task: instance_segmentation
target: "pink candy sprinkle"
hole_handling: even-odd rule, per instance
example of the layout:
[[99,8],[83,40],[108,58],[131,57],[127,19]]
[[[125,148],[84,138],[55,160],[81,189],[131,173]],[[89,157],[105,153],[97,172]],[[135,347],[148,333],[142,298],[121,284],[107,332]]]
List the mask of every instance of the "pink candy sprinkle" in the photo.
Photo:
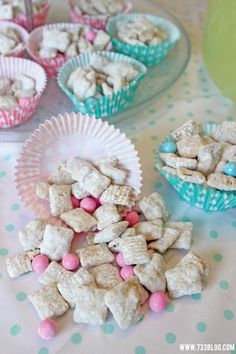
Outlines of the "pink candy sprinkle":
[[87,212],[91,214],[96,210],[97,206],[96,201],[91,197],[87,197],[83,199],[82,199],[80,203],[80,207],[82,208]]
[[152,294],[151,293],[149,300],[149,306],[152,311],[157,313],[162,312],[166,308],[168,303],[167,296],[162,292],[156,292]]
[[48,266],[49,262],[47,256],[43,255],[38,255],[34,257],[32,261],[32,266],[33,270],[37,273],[41,273],[45,271]]
[[96,37],[96,33],[95,32],[91,30],[92,31],[87,31],[89,32],[85,33],[85,38],[89,41],[93,43]]
[[41,322],[38,327],[38,332],[39,336],[43,339],[50,339],[54,337],[56,335],[57,331],[57,326],[55,322],[51,319],[47,319],[42,321]]
[[123,255],[121,252],[117,254],[116,259],[117,264],[121,267],[125,267],[126,266],[123,256]]
[[71,201],[74,209],[77,208],[79,208],[80,204],[79,200],[72,195],[71,197]]
[[133,270],[133,266],[129,265],[127,265],[123,267],[120,271],[120,276],[125,280],[126,280],[133,276],[134,274]]
[[131,227],[139,222],[139,216],[137,212],[135,211],[131,211],[129,212],[128,212],[124,219],[124,220],[129,222],[129,227]]
[[75,254],[72,253],[65,255],[62,260],[62,265],[65,269],[70,270],[76,270],[79,266],[80,263],[79,260],[78,256]]
[[18,101],[20,106],[23,107],[27,105],[31,102],[32,99],[28,97],[23,97],[25,98],[19,98],[19,100]]

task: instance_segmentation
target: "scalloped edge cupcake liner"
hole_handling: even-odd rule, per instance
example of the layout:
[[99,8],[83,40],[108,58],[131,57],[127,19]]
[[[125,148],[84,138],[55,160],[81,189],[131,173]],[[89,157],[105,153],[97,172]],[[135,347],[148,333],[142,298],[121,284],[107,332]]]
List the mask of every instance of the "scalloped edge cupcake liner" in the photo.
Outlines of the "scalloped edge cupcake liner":
[[0,128],[11,128],[15,126],[23,123],[27,121],[34,113],[36,109],[37,105],[46,86],[47,82],[47,77],[45,72],[43,68],[34,62],[26,59],[11,57],[0,57],[0,76],[6,77],[10,79],[14,79],[17,75],[22,73],[27,75],[31,77],[35,80],[37,93],[28,103],[23,106],[24,107],[19,106],[13,110],[9,111],[8,110],[0,111]]
[[[108,156],[115,156],[119,159],[121,166],[129,171],[127,180],[127,184],[134,188],[134,193],[132,203],[133,207],[141,191],[142,183],[142,175],[140,159],[133,143],[118,129],[100,119],[79,113],[64,113],[66,114],[52,117],[39,126],[39,128],[35,129],[23,146],[16,166],[15,180],[18,193],[25,206],[30,208],[38,217],[49,218],[50,214],[49,202],[41,200],[36,196],[35,183],[41,180],[45,180],[46,173],[45,168],[50,161],[56,163],[63,159],[76,156],[87,159],[97,159]],[[81,144],[86,145],[86,149],[74,149],[73,151],[69,148],[64,156],[57,154],[56,161],[54,155],[47,155],[46,152],[51,143],[58,144],[66,140],[64,139],[75,140],[78,142],[81,138]],[[93,138],[102,149],[97,149],[95,154],[93,150],[95,145],[90,143]],[[86,138],[89,142],[86,144]]]
[[[33,27],[35,28],[43,25],[45,22],[47,18],[49,10],[51,6],[51,1],[50,1],[36,14],[34,14],[33,19]],[[15,23],[21,26],[27,30],[28,28],[26,16],[23,14],[17,18],[15,18],[7,20],[7,21]],[[1,19],[0,19],[0,21],[6,21]]]
[[[84,53],[72,58],[61,68],[57,77],[57,82],[62,91],[66,94],[76,107],[81,113],[87,113],[91,115],[94,115],[99,118],[107,116],[119,112],[128,106],[128,104],[132,101],[134,94],[147,71],[147,68],[141,63],[132,58],[126,56],[122,54],[111,52],[102,51],[100,52]],[[84,67],[89,65],[91,56],[95,54],[102,55],[114,61],[118,61],[122,60],[132,64],[138,69],[140,73],[137,76],[126,88],[122,88],[120,91],[109,96],[102,96],[96,99],[92,98],[88,98],[85,102],[80,102],[76,96],[72,92],[67,89],[67,82],[71,73],[76,70],[79,66]]]
[[60,68],[72,57],[68,57],[61,54],[53,58],[40,58],[37,53],[38,51],[39,43],[42,39],[42,32],[44,28],[53,29],[65,29],[63,28],[70,29],[77,28],[81,25],[77,23],[53,23],[55,24],[50,24],[39,27],[32,31],[29,36],[26,48],[29,55],[39,64],[44,68],[47,74],[51,78],[56,78]]
[[[100,19],[94,16],[84,15],[78,15],[74,9],[74,7],[72,3],[72,0],[68,0],[68,4],[70,9],[70,14],[71,18],[74,23],[78,23],[82,24],[89,25],[94,28],[98,29],[102,29],[105,30],[107,22],[108,22],[109,18],[110,17],[108,17],[104,19]],[[127,13],[130,12],[133,6],[132,2],[127,0],[125,0],[124,3],[125,6],[124,11],[123,13]]]
[[[200,208],[206,211],[223,211],[232,208],[236,208],[236,191],[221,191],[210,187],[206,185],[200,185],[183,181],[177,176],[167,172],[162,169],[164,164],[159,155],[160,149],[160,145],[158,145],[155,152],[155,157],[156,167],[161,174],[162,174],[178,193],[182,199],[186,201],[195,207]],[[215,124],[209,123],[202,126],[203,132],[205,134],[211,136],[213,132],[217,125]],[[167,136],[163,139],[162,143],[163,142],[171,137]]]
[[[157,16],[150,15],[143,13],[131,13],[133,14],[119,15],[110,18],[106,26],[107,33],[112,37],[112,42],[114,47],[116,51],[132,57],[146,65],[152,65],[157,64],[163,60],[168,54],[172,47],[177,43],[180,38],[180,31],[176,25],[165,19]],[[157,26],[161,28],[168,33],[168,40],[167,40],[160,44],[155,46],[147,46],[131,45],[127,43],[123,42],[117,38],[116,39],[117,33],[116,25],[117,21],[121,21],[127,19],[134,20],[144,15],[147,18]]]
[[16,31],[21,40],[24,45],[24,49],[23,47],[22,49],[17,51],[17,52],[5,57],[15,57],[22,58],[25,56],[26,46],[28,40],[29,34],[25,28],[13,22],[9,21],[0,21],[0,30],[6,28],[10,28]]

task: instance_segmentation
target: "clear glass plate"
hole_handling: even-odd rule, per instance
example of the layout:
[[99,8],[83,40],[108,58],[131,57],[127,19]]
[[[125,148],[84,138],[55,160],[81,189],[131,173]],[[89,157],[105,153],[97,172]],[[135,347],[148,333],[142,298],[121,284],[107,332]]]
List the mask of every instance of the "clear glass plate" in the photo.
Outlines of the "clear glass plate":
[[[118,124],[123,121],[135,116],[154,99],[157,101],[164,92],[177,81],[187,66],[190,56],[191,48],[188,36],[184,28],[179,21],[166,10],[152,0],[135,0],[133,12],[139,12],[148,13],[159,16],[171,21],[176,24],[181,32],[181,38],[177,44],[172,49],[167,57],[159,64],[148,68],[148,72],[136,93],[133,101],[130,106],[120,113],[103,118],[113,124]],[[43,96],[39,104],[36,114],[29,121],[22,125],[11,129],[0,129],[0,141],[24,141],[31,132],[41,123],[52,116],[61,113],[75,111],[74,105],[61,91],[54,80],[50,80]],[[68,13],[64,8],[66,6],[65,1],[57,2],[58,6],[51,10],[50,22],[65,22],[69,20]]]

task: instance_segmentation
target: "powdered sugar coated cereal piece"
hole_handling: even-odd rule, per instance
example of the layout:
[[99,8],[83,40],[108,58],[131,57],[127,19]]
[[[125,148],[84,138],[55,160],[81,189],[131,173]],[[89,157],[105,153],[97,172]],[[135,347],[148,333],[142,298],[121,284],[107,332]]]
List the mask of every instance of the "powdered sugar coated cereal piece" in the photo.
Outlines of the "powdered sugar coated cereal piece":
[[190,158],[180,157],[173,153],[160,153],[160,158],[169,166],[173,168],[182,167],[188,168],[191,169],[196,169],[197,167],[197,160],[195,159]]
[[223,142],[227,142],[236,145],[236,122],[234,122],[224,121],[223,123],[218,125],[211,136],[212,136],[214,140]]
[[198,155],[199,149],[203,144],[204,146],[204,142],[199,134],[192,136],[183,138],[177,141],[176,145],[177,145],[178,152],[181,157],[192,158],[196,158]]
[[60,218],[68,225],[72,228],[73,228],[75,232],[86,232],[96,226],[97,222],[97,220],[83,209],[81,208],[77,208],[70,211],[64,213],[60,215]]
[[108,247],[111,251],[115,253],[120,252],[121,252],[121,238],[119,237],[117,238],[116,238],[108,243]]
[[49,188],[49,194],[50,210],[52,215],[55,216],[59,216],[63,213],[72,209],[73,209],[73,206],[71,201],[70,190],[70,186],[66,185],[51,185]]
[[114,223],[116,223],[120,221],[121,219],[121,217],[117,209],[116,205],[112,204],[105,204],[96,209],[96,210],[94,213],[94,215],[97,220],[97,228],[98,230],[102,230]]
[[123,280],[119,277],[119,272],[117,268],[110,264],[102,264],[97,266],[90,269],[90,272],[95,278],[96,283],[99,288],[101,288],[109,290],[115,286]]
[[136,234],[141,234],[145,236],[146,240],[147,241],[156,240],[162,237],[163,231],[163,221],[159,219],[155,220],[149,221],[144,221],[136,224],[134,227]]
[[145,217],[148,221],[158,219],[162,219],[166,220],[168,217],[169,213],[166,207],[165,202],[161,196],[157,192],[153,192],[150,196],[146,197],[139,201],[139,207]]
[[191,222],[168,222],[167,225],[167,227],[172,227],[170,228],[176,229],[180,231],[180,234],[178,238],[170,247],[170,248],[189,249],[191,248],[192,240],[193,223]]
[[66,171],[67,165],[68,164],[64,161],[52,172],[48,179],[48,182],[51,184],[65,185],[69,185],[73,183],[74,181],[70,174]]
[[73,273],[67,270],[66,270],[60,265],[56,262],[54,261],[50,263],[46,269],[41,275],[39,278],[39,282],[45,285],[49,285],[56,284],[56,283],[64,281],[70,278],[73,274]]
[[221,173],[217,172],[218,173],[213,173],[208,176],[207,181],[207,185],[213,188],[219,189],[220,190],[231,191],[235,191],[236,189],[236,181],[235,177],[229,176],[227,176]]
[[49,184],[46,182],[38,182],[36,185],[36,193],[37,197],[41,199],[46,200],[49,198]]
[[135,236],[136,234],[135,228],[131,227],[127,228],[121,235],[121,238],[126,237]]
[[122,185],[124,185],[126,180],[127,174],[124,170],[118,168],[107,163],[101,163],[103,164],[99,164],[98,167],[101,173],[106,176],[110,178],[111,178],[113,184]]
[[67,304],[63,298],[59,293],[55,285],[48,285],[30,294],[28,297],[38,314],[41,320],[43,320],[49,318],[54,318],[58,317],[62,315],[69,309],[69,305]]
[[89,196],[89,192],[87,191],[86,190],[80,182],[76,182],[71,185],[71,189],[72,195],[78,199],[82,199]]
[[195,171],[182,167],[178,167],[177,170],[178,177],[182,180],[189,183],[202,184],[206,182],[206,178],[205,177],[201,172]]
[[186,122],[185,122],[182,126],[178,128],[173,132],[172,132],[171,136],[177,141],[186,137],[188,137],[199,134],[200,132],[200,130],[198,125],[194,120],[190,120]]
[[79,254],[80,261],[82,266],[86,268],[93,267],[102,264],[106,263],[110,263],[114,260],[114,256],[113,255],[109,250],[106,244],[99,244],[97,245],[90,246],[83,248],[75,250],[77,251],[75,252]]
[[41,253],[46,255],[52,260],[53,260],[57,261],[62,259],[65,254],[69,253],[72,240],[74,236],[74,234],[73,230],[63,227],[59,227],[52,225],[47,225],[45,231],[42,243],[41,244],[40,249]]
[[176,229],[174,229],[170,227],[166,227],[164,230],[163,236],[159,239],[157,241],[151,242],[148,246],[149,248],[157,250],[161,253],[163,253],[176,241],[180,234],[180,231]]
[[98,326],[102,325],[105,321],[107,314],[108,310],[105,304],[104,297],[107,290],[90,287],[83,287],[77,294],[75,301],[76,304],[74,312],[73,317],[74,322],[79,323],[85,323]]
[[139,264],[143,264],[148,262],[150,258],[150,256],[147,249],[147,246],[145,238],[143,235],[136,235],[138,236],[126,237],[121,239],[121,251],[123,255],[126,265]]
[[6,260],[7,271],[9,275],[11,278],[15,278],[21,275],[31,271],[33,270],[32,265],[32,261],[35,256],[39,254],[39,250],[34,250],[32,251],[26,251],[11,257],[8,257]]
[[19,232],[19,240],[23,247],[25,251],[39,248],[41,243],[43,239],[44,232],[46,227],[46,223],[45,220],[41,219],[36,219],[29,222],[24,229]]
[[132,192],[132,187],[128,186],[110,185],[102,194],[100,199],[102,203],[108,203],[121,205],[125,206],[129,206],[131,200]]
[[197,170],[199,171],[206,176],[213,172],[214,172],[216,166],[221,159],[222,151],[222,144],[218,143],[212,143],[214,144],[205,145],[201,147],[200,146],[198,157],[198,163]]
[[177,170],[174,168],[168,166],[164,166],[163,165],[162,170],[169,174],[176,175],[177,175]]
[[182,258],[178,264],[177,263],[176,268],[179,267],[184,267],[193,266],[197,267],[203,281],[208,275],[209,271],[210,268],[207,262],[202,258],[192,251],[190,251],[186,256]]
[[126,221],[120,221],[120,222],[112,224],[107,227],[101,231],[97,232],[95,235],[94,239],[94,243],[98,243],[109,242],[118,237],[126,230],[128,226],[128,222]]

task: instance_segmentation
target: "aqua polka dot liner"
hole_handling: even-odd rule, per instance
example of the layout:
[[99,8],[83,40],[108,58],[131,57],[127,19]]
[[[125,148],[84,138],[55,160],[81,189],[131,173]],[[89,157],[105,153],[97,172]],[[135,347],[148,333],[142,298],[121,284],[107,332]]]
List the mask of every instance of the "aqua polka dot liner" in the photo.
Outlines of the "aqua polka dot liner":
[[[155,156],[155,160],[156,166],[158,170],[167,180],[177,192],[181,198],[197,208],[200,208],[206,211],[223,211],[232,208],[236,207],[236,191],[227,191],[219,190],[209,187],[210,186],[186,182],[180,179],[178,176],[163,170],[164,163],[160,157],[160,145],[156,147]],[[202,126],[202,133],[210,136],[215,129],[217,125],[213,123],[209,123]],[[171,137],[167,136],[162,142],[161,145],[165,142],[170,141]],[[216,236],[213,232],[212,237],[214,238]]]
[[[134,58],[139,61],[146,65],[152,65],[157,64],[163,60],[168,54],[172,47],[176,44],[180,37],[180,32],[178,28],[172,23],[162,18],[146,14],[134,13],[132,14],[118,15],[110,19],[106,27],[107,31],[111,36],[113,45],[116,51]],[[117,38],[117,27],[116,25],[118,21],[120,22],[123,20],[135,20],[144,16],[158,27],[165,31],[168,35],[168,40],[166,40],[162,43],[158,45],[154,46],[147,46],[131,45],[122,41]]]
[[[57,82],[62,91],[63,91],[74,104],[79,112],[94,115],[98,118],[114,114],[119,112],[126,108],[133,99],[135,92],[145,75],[147,71],[146,67],[141,63],[136,60],[125,55],[112,52],[100,51],[102,52],[84,53],[72,58],[62,66],[57,77]],[[115,62],[123,61],[132,64],[139,73],[131,83],[117,92],[107,96],[101,96],[97,98],[89,98],[82,102],[67,88],[67,83],[70,75],[79,67],[83,68],[89,66],[91,58],[94,53],[105,57]]]

